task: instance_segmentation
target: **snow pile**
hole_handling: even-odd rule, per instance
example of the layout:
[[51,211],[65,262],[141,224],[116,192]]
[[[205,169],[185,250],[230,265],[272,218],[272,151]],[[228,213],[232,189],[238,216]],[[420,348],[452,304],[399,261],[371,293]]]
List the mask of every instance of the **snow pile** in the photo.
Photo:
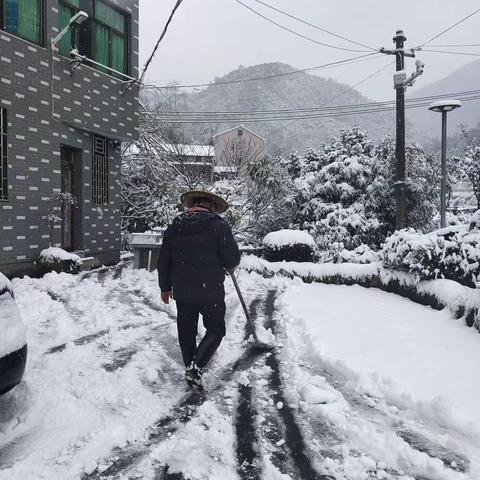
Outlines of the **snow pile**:
[[195,417],[181,430],[171,435],[169,439],[161,444],[151,453],[149,461],[153,459],[162,465],[169,464],[168,474],[182,473],[182,478],[197,480],[207,479],[212,480],[221,480],[232,478],[231,473],[236,469],[236,462],[232,446],[235,436],[232,424],[226,416],[222,416],[213,401],[207,401],[199,409]]
[[[21,319],[20,315],[10,289],[11,285],[1,273],[0,275],[0,330],[1,334],[0,343],[0,358],[10,354],[22,348],[26,343],[26,331]],[[2,294],[2,283],[4,287]]]
[[57,247],[50,247],[50,248],[42,250],[39,255],[39,263],[43,271],[51,271],[73,273],[79,273],[82,263],[81,258],[77,255],[66,251]]
[[450,227],[427,234],[421,234],[412,229],[406,229],[396,232],[385,240],[382,252],[383,261],[385,266],[414,273],[422,280],[441,278],[454,280],[466,286],[475,287],[480,276],[480,232],[475,221],[472,221],[470,227],[464,226]]
[[269,233],[264,237],[263,242],[266,246],[279,248],[281,247],[295,245],[297,244],[310,246],[313,247],[315,246],[315,242],[312,236],[308,232],[297,230],[292,230],[284,229],[279,231]]
[[0,272],[0,292],[7,290],[11,292],[12,291],[12,287],[11,283],[5,275]]
[[56,247],[50,247],[47,249],[42,250],[38,257],[46,262],[61,261],[67,261],[80,262],[81,260],[79,256],[66,251],[60,248]]

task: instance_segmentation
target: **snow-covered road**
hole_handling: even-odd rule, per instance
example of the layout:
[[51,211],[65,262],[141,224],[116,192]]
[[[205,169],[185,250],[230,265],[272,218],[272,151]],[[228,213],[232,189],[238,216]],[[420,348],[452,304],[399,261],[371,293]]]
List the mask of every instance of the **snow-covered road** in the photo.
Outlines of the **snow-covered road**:
[[[252,311],[258,320],[275,333],[279,347],[269,354],[250,348],[246,324],[233,288],[227,280],[227,335],[205,378],[210,390],[207,395],[189,393],[184,387],[182,363],[176,340],[175,308],[161,305],[155,274],[134,270],[126,263],[113,269],[75,276],[50,274],[40,280],[14,280],[17,301],[28,330],[29,358],[24,383],[0,400],[0,479],[63,479],[264,479],[268,480],[327,479],[471,480],[480,478],[480,441],[477,424],[468,424],[440,401],[427,402],[425,391],[397,376],[395,386],[387,377],[396,375],[373,361],[381,355],[367,352],[363,364],[357,356],[366,340],[345,321],[342,332],[332,327],[348,315],[359,321],[358,310],[380,321],[400,308],[397,296],[386,294],[385,299],[368,299],[359,308],[360,287],[331,287],[329,292],[285,278],[265,279],[256,274],[239,273],[239,281]],[[439,313],[404,300],[408,321],[396,331],[412,329],[411,319],[428,324]],[[465,339],[473,350],[480,341],[465,326],[465,332],[453,330],[449,334],[461,349]],[[398,362],[403,342],[391,342],[386,348]],[[425,366],[432,349],[412,349]],[[342,344],[351,334],[353,354],[343,355]],[[368,310],[369,302],[378,302],[379,308]],[[455,322],[445,313],[442,322]],[[455,358],[454,348],[443,355]],[[465,391],[475,394],[479,391],[470,386]],[[364,329],[375,329],[374,319]],[[398,381],[405,390],[399,393]]]

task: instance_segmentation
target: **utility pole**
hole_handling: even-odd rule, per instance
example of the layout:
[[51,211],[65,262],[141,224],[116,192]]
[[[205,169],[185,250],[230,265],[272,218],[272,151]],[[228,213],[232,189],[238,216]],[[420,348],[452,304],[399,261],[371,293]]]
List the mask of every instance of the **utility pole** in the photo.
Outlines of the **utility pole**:
[[386,54],[395,55],[396,59],[396,71],[394,77],[394,87],[396,91],[396,157],[395,180],[394,184],[396,205],[395,222],[396,229],[399,230],[406,227],[407,213],[405,184],[406,176],[405,131],[405,91],[407,86],[412,85],[415,79],[423,73],[424,66],[422,62],[417,63],[417,72],[407,79],[405,68],[405,57],[415,57],[415,51],[405,52],[404,46],[407,39],[402,30],[397,30],[393,41],[395,44],[395,50],[387,50],[381,47],[380,52]]
[[[405,186],[405,173],[406,169],[405,146],[405,90],[403,86],[396,85],[396,164],[395,188],[396,208],[395,222],[397,231],[406,227],[406,209]],[[393,40],[396,46],[396,72],[405,72],[405,60],[404,43],[406,39],[402,30],[398,30]]]

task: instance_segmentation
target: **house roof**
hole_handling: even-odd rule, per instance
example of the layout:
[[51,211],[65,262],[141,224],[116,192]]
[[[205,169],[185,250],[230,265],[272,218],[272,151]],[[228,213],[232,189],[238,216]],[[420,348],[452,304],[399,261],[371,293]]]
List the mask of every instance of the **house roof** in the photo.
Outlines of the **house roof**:
[[249,129],[242,125],[237,125],[239,126],[234,127],[219,133],[213,136],[213,138],[217,137],[226,133],[233,131],[233,130],[242,129],[263,140],[265,140],[265,138],[261,136]]
[[[162,143],[158,147],[150,148],[156,155],[160,155],[166,152],[175,155],[180,155],[190,157],[214,157],[214,147],[207,145],[195,145],[173,144]],[[126,149],[125,153],[132,155],[137,155],[141,152],[136,144],[133,143]]]

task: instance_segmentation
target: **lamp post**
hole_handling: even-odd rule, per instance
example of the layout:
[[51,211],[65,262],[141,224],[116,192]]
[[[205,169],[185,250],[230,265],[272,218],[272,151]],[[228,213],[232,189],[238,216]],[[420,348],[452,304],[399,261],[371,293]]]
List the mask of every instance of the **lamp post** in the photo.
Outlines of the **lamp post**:
[[51,46],[52,50],[56,49],[57,43],[62,39],[65,34],[73,28],[78,26],[82,24],[86,20],[90,17],[85,11],[78,11],[70,20],[66,27],[61,30],[56,37],[51,39]]
[[441,228],[446,228],[446,191],[447,175],[446,154],[447,132],[447,113],[462,106],[461,100],[444,100],[432,103],[428,109],[432,111],[442,113],[442,140],[441,163]]

